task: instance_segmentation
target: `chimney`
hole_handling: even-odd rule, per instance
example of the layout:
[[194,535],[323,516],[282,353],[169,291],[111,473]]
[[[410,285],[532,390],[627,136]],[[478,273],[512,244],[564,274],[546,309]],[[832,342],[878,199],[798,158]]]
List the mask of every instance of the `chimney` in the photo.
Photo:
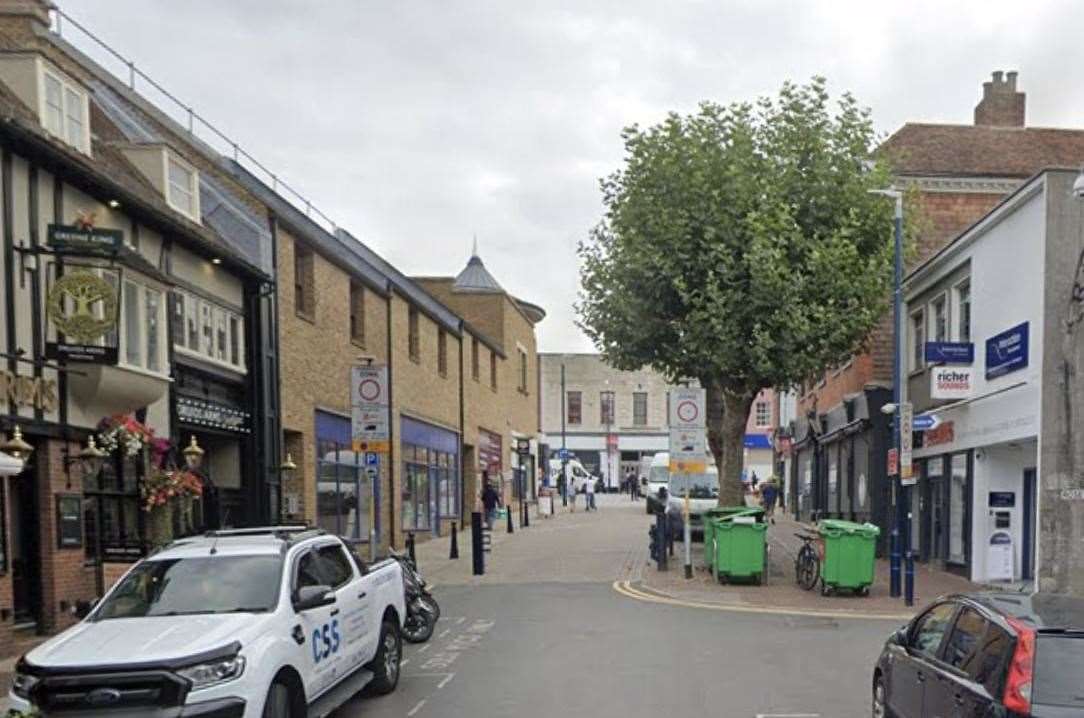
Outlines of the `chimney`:
[[50,29],[50,10],[56,6],[48,0],[0,0],[0,31],[16,42],[19,48],[26,49],[38,48],[43,37]]
[[992,80],[983,83],[983,97],[974,109],[974,124],[978,126],[1013,127],[1025,127],[1025,107],[1026,97],[1025,93],[1016,91],[1018,74],[1015,70],[1007,72],[995,71],[992,75]]

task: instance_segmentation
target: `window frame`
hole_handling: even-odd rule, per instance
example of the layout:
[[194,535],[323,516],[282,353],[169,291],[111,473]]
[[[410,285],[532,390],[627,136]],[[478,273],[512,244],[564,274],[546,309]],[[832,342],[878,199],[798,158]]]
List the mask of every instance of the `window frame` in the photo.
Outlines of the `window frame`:
[[415,307],[411,306],[408,310],[408,353],[411,360],[415,363],[420,363],[420,315],[419,310]]
[[[758,428],[766,428],[771,426],[771,409],[770,402],[766,400],[757,400],[754,405],[754,425]],[[764,421],[761,421],[762,415],[761,408],[764,410]]]
[[[80,152],[89,156],[91,153],[90,148],[89,97],[87,91],[80,85],[52,66],[42,63],[38,76],[39,100],[39,117],[42,126],[49,135],[73,147]],[[47,120],[49,104],[47,97],[47,83],[50,79],[58,83],[60,90],[60,128],[52,128]],[[69,108],[69,95],[75,96],[81,117],[80,137],[78,144],[71,142],[69,120],[71,115]]]
[[[582,425],[583,413],[582,391],[576,390],[566,390],[566,424],[573,426],[578,426]],[[575,419],[573,412],[573,405],[575,405]],[[575,397],[575,403],[572,401]]]
[[[174,153],[167,151],[163,155],[166,200],[170,207],[198,224],[200,220],[199,177],[198,169],[193,165]],[[188,174],[188,187],[184,188],[173,181],[172,170],[174,166]],[[186,207],[178,203],[174,195],[175,186],[178,191],[189,194],[191,199],[190,206]]]
[[[183,343],[172,336],[173,325],[169,332],[171,345],[176,353],[213,364],[241,374],[247,374],[245,330],[245,317],[240,311],[180,287],[174,287],[169,293],[171,310],[169,314],[171,322],[181,322],[183,326]],[[210,311],[211,343],[209,352],[205,352],[203,346],[204,341],[203,310],[206,305]],[[217,316],[224,320],[226,345],[224,352],[226,359],[219,359]],[[189,346],[191,338],[189,331],[190,309],[193,313],[195,321],[196,339],[199,345],[196,349]],[[231,325],[235,320],[237,324],[237,342],[233,340]],[[235,364],[231,358],[235,352],[239,361]]]
[[[117,325],[118,366],[128,369],[159,376],[168,376],[170,372],[167,348],[172,341],[168,330],[169,318],[168,301],[163,301],[169,290],[156,282],[148,281],[140,275],[125,271],[118,277],[120,289],[120,320]],[[157,310],[157,369],[149,369],[147,303],[148,292],[156,292],[159,298]],[[138,290],[134,305],[136,312],[136,325],[139,331],[138,344],[138,363],[129,362],[129,326],[128,300],[129,284]]]
[[294,290],[294,305],[295,313],[300,317],[310,322],[315,322],[316,310],[315,281],[315,251],[303,243],[295,240],[293,250]]
[[[930,299],[928,303],[927,321],[929,325],[926,329],[927,341],[943,342],[949,341],[952,334],[952,320],[949,294],[947,290],[941,292]],[[944,332],[938,337],[938,319],[936,309],[939,305],[943,309]]]
[[498,357],[495,351],[491,351],[490,356],[490,387],[494,392],[498,391]]
[[[104,457],[102,469],[92,476],[85,476],[82,484],[83,507],[84,561],[93,564],[104,562],[104,549],[99,555],[99,548],[119,547],[126,551],[138,547],[140,555],[146,554],[141,541],[144,534],[144,520],[139,489],[144,479],[145,469],[139,456],[127,457],[121,452],[114,452]],[[119,542],[105,541],[102,536],[104,506],[106,502],[115,503],[117,509]],[[124,537],[125,518],[130,510],[135,519],[135,537]],[[106,486],[103,474],[111,464],[113,474],[110,486]],[[129,462],[135,475],[130,482],[125,475]],[[93,532],[88,531],[88,519],[94,522]]]
[[[924,346],[926,342],[927,318],[925,307],[921,307],[909,313],[908,350],[908,366],[910,374],[923,371],[926,367]],[[916,327],[920,327],[922,332],[921,340],[916,334]]]
[[633,403],[633,409],[632,413],[634,426],[648,426],[648,392],[637,391],[632,393]]
[[616,424],[615,399],[615,392],[611,390],[602,390],[599,395],[599,425],[604,426],[611,427]]
[[476,337],[472,337],[472,366],[471,364],[473,381],[480,382],[480,340]]
[[355,344],[364,348],[366,340],[366,323],[365,319],[366,301],[366,289],[365,285],[352,278],[349,287],[349,328],[351,341]]
[[[913,652],[915,656],[927,660],[941,662],[947,638],[955,624],[955,620],[960,608],[960,604],[950,600],[935,603],[919,616],[914,619],[908,631],[907,638],[907,649]],[[945,606],[949,608],[950,614],[946,622],[946,627],[937,646],[932,653],[925,652],[914,646],[920,624],[935,611]]]
[[[971,277],[969,276],[954,285],[952,289],[955,314],[955,321],[952,325],[954,341],[970,343],[972,341],[971,310],[973,301]],[[964,314],[963,308],[967,304],[967,315],[968,331],[965,337],[962,330],[962,321]],[[961,299],[966,289],[966,303]]]
[[526,394],[528,393],[528,359],[526,350],[518,347],[519,365],[519,385],[518,389],[521,393]]

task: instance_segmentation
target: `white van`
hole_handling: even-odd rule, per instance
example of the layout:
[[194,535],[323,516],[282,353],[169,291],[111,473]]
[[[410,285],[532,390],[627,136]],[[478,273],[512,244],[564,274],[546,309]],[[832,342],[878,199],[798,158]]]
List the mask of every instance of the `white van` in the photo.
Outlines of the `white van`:
[[[593,481],[598,480],[590,473],[577,458],[568,458],[567,463],[566,478],[570,493],[580,491],[587,481]],[[551,485],[557,487],[557,479],[560,475],[562,466],[562,461],[558,458],[554,457],[550,462],[551,470]]]
[[719,491],[719,475],[712,456],[708,456],[706,470],[703,474],[683,475],[671,475],[669,471],[669,452],[659,452],[653,458],[648,481],[648,512],[658,504],[659,488],[667,488],[667,513],[683,516],[685,495],[688,490],[691,532],[695,534],[702,534],[702,514],[707,510],[717,506]]

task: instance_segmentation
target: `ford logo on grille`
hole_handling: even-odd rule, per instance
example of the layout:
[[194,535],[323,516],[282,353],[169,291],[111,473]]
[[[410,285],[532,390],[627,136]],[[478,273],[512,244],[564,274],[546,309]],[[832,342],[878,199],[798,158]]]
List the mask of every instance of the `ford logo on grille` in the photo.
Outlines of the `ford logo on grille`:
[[122,695],[120,691],[112,688],[99,688],[88,693],[85,700],[89,704],[95,706],[104,706],[116,704],[121,700]]

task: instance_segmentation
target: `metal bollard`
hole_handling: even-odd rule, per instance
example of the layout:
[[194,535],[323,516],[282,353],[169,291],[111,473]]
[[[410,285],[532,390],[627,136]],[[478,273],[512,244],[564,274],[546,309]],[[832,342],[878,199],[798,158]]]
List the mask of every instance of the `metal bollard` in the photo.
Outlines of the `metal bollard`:
[[660,538],[658,570],[663,571],[667,571],[667,553],[666,546],[668,539],[668,531],[665,513],[660,512],[656,514],[656,520],[657,534]]
[[472,570],[473,575],[484,575],[484,555],[482,514],[479,512],[473,512],[471,516],[472,561],[473,565]]
[[906,606],[913,606],[914,602],[914,556],[912,550],[907,550],[905,554],[905,589],[904,594]]
[[459,559],[459,553],[457,539],[457,525],[454,520],[451,525],[451,538],[449,559]]
[[514,534],[513,522],[511,516],[511,512],[510,507],[506,507],[507,527],[507,534]]
[[523,503],[523,516],[522,527],[529,527],[529,505],[525,500]]
[[407,539],[407,549],[410,562],[415,567],[417,566],[415,550],[415,536],[413,531],[409,531]]

